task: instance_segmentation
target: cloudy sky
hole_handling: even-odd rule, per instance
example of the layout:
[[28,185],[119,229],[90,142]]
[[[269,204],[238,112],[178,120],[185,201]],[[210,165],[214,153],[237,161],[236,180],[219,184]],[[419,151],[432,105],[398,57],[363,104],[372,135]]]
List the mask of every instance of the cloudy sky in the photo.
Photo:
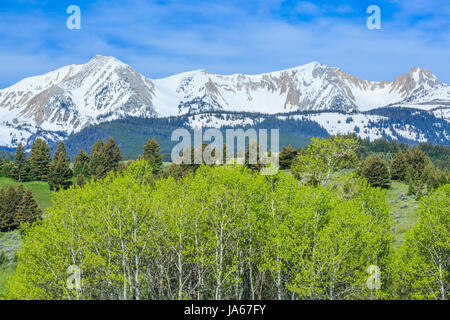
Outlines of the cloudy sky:
[[[276,0],[256,1],[252,0],[220,1],[207,0],[189,1],[99,0],[95,1],[67,0],[2,0],[0,4],[0,88],[6,87],[25,77],[44,73],[67,64],[84,63],[97,54],[114,56],[129,64],[147,77],[158,78],[189,70],[202,69],[221,74],[242,73],[254,74],[284,69],[315,61],[340,68],[347,72],[369,80],[390,80],[399,75],[408,72],[412,66],[428,68],[442,80],[450,84],[450,0],[416,0],[290,1]],[[78,5],[81,10],[81,30],[69,30],[66,26],[68,5]],[[378,5],[381,10],[381,30],[370,30],[366,27],[367,9],[371,5]]]

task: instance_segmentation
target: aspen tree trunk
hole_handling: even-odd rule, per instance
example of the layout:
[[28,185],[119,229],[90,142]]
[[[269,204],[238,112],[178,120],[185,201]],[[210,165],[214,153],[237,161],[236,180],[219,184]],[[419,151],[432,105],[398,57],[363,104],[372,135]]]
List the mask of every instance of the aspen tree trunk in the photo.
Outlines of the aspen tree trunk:
[[221,227],[219,239],[219,250],[218,254],[216,254],[217,259],[218,257],[217,279],[216,293],[215,296],[216,300],[221,300],[222,298],[222,275],[223,255],[223,226],[221,223]]
[[442,267],[441,259],[439,257],[439,278],[440,284],[441,300],[446,300],[445,283],[444,283]]
[[134,232],[135,252],[135,275],[134,279],[135,285],[135,298],[136,300],[140,300],[139,277],[139,273],[140,269],[139,262],[139,250],[137,246],[138,241],[137,237],[137,233],[138,225],[136,214],[135,213],[133,217],[134,223]]
[[[282,289],[281,287],[282,281],[281,279],[282,275],[280,263],[280,261],[281,263],[279,254],[280,248],[279,249],[278,239],[277,242],[277,253],[276,258],[278,271],[277,278],[277,283],[276,281],[277,289],[277,298],[278,300],[282,300]],[[274,204],[274,200],[272,200],[271,203],[272,214],[273,220],[273,224],[276,228],[275,211]]]

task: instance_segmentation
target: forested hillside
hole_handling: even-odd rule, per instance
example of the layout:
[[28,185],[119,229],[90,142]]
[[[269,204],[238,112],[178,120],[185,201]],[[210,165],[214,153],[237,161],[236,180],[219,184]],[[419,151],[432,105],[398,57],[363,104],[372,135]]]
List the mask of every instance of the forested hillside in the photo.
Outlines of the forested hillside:
[[[152,118],[148,119],[138,118],[131,118],[113,121],[89,127],[76,134],[69,137],[65,142],[67,145],[69,154],[74,157],[80,149],[89,150],[95,142],[100,139],[107,140],[110,136],[116,140],[122,151],[125,158],[130,159],[136,159],[149,136],[157,139],[162,148],[162,152],[166,161],[170,161],[170,151],[177,142],[171,142],[171,135],[173,131],[179,128],[186,128],[191,129],[189,125],[189,119],[200,120],[208,117],[204,115],[193,115],[191,116],[160,118]],[[327,137],[328,133],[316,123],[306,120],[299,120],[291,119],[283,121],[273,116],[266,116],[260,121],[261,115],[256,113],[231,113],[225,114],[219,113],[220,117],[225,121],[234,121],[243,117],[247,117],[256,123],[251,125],[225,126],[220,128],[223,132],[228,128],[236,129],[241,128],[246,129],[250,128],[257,129],[280,129],[280,144],[285,145],[291,144],[297,147],[302,147],[306,145],[311,137]]]

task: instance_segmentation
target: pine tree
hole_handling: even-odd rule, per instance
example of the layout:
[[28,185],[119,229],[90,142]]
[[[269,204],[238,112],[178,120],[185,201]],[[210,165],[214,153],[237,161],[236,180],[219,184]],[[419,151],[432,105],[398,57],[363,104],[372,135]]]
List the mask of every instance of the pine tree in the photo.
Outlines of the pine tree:
[[3,176],[3,165],[4,161],[1,155],[0,156],[0,177]]
[[18,204],[16,213],[15,218],[15,225],[19,227],[22,231],[26,226],[31,224],[41,217],[42,213],[37,204],[30,189],[28,189],[22,197],[22,201]]
[[103,150],[105,157],[106,163],[105,163],[108,172],[111,171],[117,172],[120,163],[123,159],[120,149],[116,142],[113,138],[109,138],[109,139],[105,145],[104,144]]
[[[200,166],[200,164],[195,163],[195,150],[196,150],[193,145],[186,147],[186,149],[181,152],[180,156],[183,160],[186,156],[186,161],[189,161],[189,163],[185,163],[185,161],[182,162],[180,166],[182,171],[195,172]],[[187,160],[189,149],[190,151],[190,161],[188,158]],[[202,148],[202,146],[200,146],[196,149]],[[203,163],[203,156],[201,162]]]
[[19,184],[21,185],[18,185],[16,191],[18,201],[19,203],[22,199],[25,193],[25,189],[23,184]]
[[22,201],[22,197],[20,193],[16,191],[13,185],[10,185],[6,191],[3,196],[2,209],[0,215],[0,231],[13,231],[17,226],[15,223],[15,217],[18,205]]
[[417,191],[415,200],[418,201],[423,197],[423,183],[420,181],[417,187]]
[[395,157],[392,162],[391,167],[391,179],[394,180],[405,181],[407,177],[408,163],[406,158],[402,151],[399,149]]
[[361,172],[361,176],[366,179],[372,187],[376,187],[387,188],[389,187],[390,183],[389,171],[385,163],[378,157],[372,157],[366,159],[363,165],[362,171]]
[[94,143],[91,149],[89,165],[89,175],[95,179],[103,178],[107,172],[106,159],[103,150],[105,143],[103,140],[99,140]]
[[430,163],[426,165],[426,166],[422,172],[420,178],[420,180],[424,183],[426,183],[427,182],[429,177],[432,176],[435,170],[435,169],[432,163],[430,161]]
[[11,177],[12,168],[13,164],[10,159],[8,155],[4,158],[3,162],[2,175],[5,177]]
[[182,166],[183,165],[178,165],[174,163],[171,164],[171,165],[163,174],[164,177],[172,177],[176,180],[178,180],[188,175],[189,171]]
[[29,160],[30,164],[31,176],[32,180],[41,181],[46,181],[48,175],[51,158],[50,148],[43,139],[37,139],[33,144]]
[[412,178],[409,175],[408,182],[408,190],[407,195],[410,196],[415,195],[416,193],[416,192]]
[[60,142],[55,153],[50,166],[48,177],[48,182],[52,190],[57,190],[62,187],[62,188],[66,188],[69,184],[67,180],[72,177],[72,173],[70,167],[70,159],[67,153],[65,145],[63,142]]
[[149,162],[149,163],[152,168],[152,173],[157,174],[161,172],[163,164],[161,152],[161,148],[157,141],[154,139],[152,139],[147,141],[144,147],[143,154],[144,159]]
[[426,180],[427,190],[430,191],[438,188],[440,184],[439,181],[440,176],[441,174],[439,170],[437,169],[430,171],[429,173]]
[[441,174],[439,178],[439,183],[440,185],[444,185],[449,183],[448,174],[447,170],[443,171],[445,172],[441,172]]
[[117,172],[120,166],[120,162],[123,158],[119,147],[113,138],[110,138],[106,144],[103,140],[99,140],[92,146],[91,153],[89,163],[89,175],[96,179],[104,178],[108,172],[112,171]]
[[[244,157],[244,166],[254,171],[261,170],[264,166],[261,160],[262,155],[261,152],[261,148],[259,144],[255,141],[251,141],[247,146]],[[251,158],[251,155],[253,155],[253,158]],[[256,160],[255,158],[256,155]]]
[[417,181],[421,177],[423,172],[425,168],[431,161],[428,157],[420,148],[416,147],[415,146],[412,150],[408,148],[408,149],[405,156],[407,160],[408,166],[411,168],[412,172],[412,177],[414,181]]
[[90,159],[88,155],[84,150],[80,150],[79,154],[75,157],[73,174],[75,175],[73,176],[77,176],[81,174],[85,176],[89,176],[89,161]]
[[225,165],[227,164],[227,146],[224,142],[222,149],[222,164]]
[[78,173],[76,181],[76,185],[80,187],[83,187],[85,185],[85,181],[84,177],[82,173]]
[[22,143],[19,143],[14,158],[14,163],[12,169],[12,177],[16,180],[20,182],[22,182],[29,181],[30,175],[30,168],[28,160],[23,147]]
[[6,212],[6,205],[7,207],[6,198],[6,193],[4,189],[2,188],[0,188],[0,232],[5,231],[6,231],[6,219],[7,221]]
[[279,155],[279,160],[280,168],[283,169],[290,169],[295,159],[299,154],[298,150],[291,147],[293,146],[289,145],[287,147],[283,146],[281,151]]

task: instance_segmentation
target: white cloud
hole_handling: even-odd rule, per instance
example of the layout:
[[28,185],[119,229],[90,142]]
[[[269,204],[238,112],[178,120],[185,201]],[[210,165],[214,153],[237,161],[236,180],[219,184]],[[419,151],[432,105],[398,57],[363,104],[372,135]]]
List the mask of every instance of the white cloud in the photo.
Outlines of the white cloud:
[[113,55],[130,64],[148,77],[160,77],[194,69],[203,69],[219,73],[262,73],[295,66],[315,60],[334,66],[361,77],[373,80],[390,80],[402,73],[408,72],[412,65],[428,68],[444,81],[450,82],[450,66],[447,62],[450,55],[450,37],[447,32],[427,32],[428,28],[444,28],[448,22],[441,16],[421,20],[409,25],[399,16],[408,17],[418,10],[437,13],[436,9],[424,8],[423,2],[413,0],[410,7],[405,2],[400,12],[391,19],[383,19],[383,30],[367,31],[364,11],[360,17],[346,18],[345,14],[355,14],[354,8],[345,4],[320,6],[311,2],[301,1],[296,8],[313,16],[308,22],[282,18],[278,12],[282,4],[282,0],[275,0],[259,5],[255,2],[212,3],[208,1],[200,2],[196,5],[188,5],[184,2],[172,2],[161,4],[132,0],[111,3],[103,1],[82,8],[82,31],[70,31],[65,28],[65,13],[60,14],[39,12],[15,14],[0,13],[0,62],[1,66],[0,85],[6,86],[26,76],[42,73],[66,64],[84,62],[96,54]]

